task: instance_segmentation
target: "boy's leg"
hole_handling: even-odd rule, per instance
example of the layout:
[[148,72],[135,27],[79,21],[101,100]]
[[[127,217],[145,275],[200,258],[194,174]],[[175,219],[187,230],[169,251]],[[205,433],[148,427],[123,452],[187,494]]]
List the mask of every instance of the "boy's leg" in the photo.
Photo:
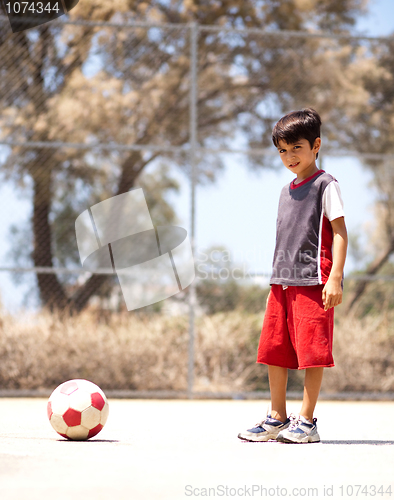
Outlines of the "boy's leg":
[[319,394],[322,381],[324,367],[313,367],[311,368],[306,368],[305,374],[304,391],[302,406],[300,413],[302,416],[311,422],[313,422],[313,417],[314,411],[317,401]]
[[285,422],[287,418],[286,403],[286,393],[288,377],[288,369],[283,367],[269,365],[268,368],[269,380],[271,399],[271,417],[278,420]]
[[247,441],[268,441],[272,439],[276,439],[277,435],[283,430],[287,429],[290,424],[290,419],[287,419],[286,408],[287,368],[269,365],[268,367],[271,396],[271,413],[263,421],[258,423],[252,428],[238,434],[239,439]]
[[322,380],[323,371],[324,367],[315,367],[313,368],[307,368],[305,373],[304,394],[302,406],[299,418],[296,418],[289,427],[278,434],[276,439],[280,442],[291,443],[312,443],[321,441],[317,430],[316,419],[313,421],[313,414],[317,401]]

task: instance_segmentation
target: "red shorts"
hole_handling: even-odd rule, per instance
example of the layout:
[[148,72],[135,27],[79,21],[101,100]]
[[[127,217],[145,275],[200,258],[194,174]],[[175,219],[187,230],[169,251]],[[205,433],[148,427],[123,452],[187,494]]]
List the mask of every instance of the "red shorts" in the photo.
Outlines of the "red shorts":
[[258,350],[257,361],[259,363],[296,369],[303,369],[311,367],[330,367],[334,366],[332,350],[334,315],[334,308],[324,311],[322,300],[322,292],[324,285],[308,286],[290,286],[285,289],[280,285],[272,285],[262,328]]

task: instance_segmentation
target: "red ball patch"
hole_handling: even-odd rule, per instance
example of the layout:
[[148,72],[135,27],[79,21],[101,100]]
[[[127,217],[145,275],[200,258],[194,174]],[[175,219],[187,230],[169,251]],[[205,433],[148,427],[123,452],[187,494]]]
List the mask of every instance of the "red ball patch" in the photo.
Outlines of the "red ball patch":
[[71,408],[69,408],[63,415],[63,419],[67,426],[70,427],[76,426],[81,424],[81,412]]
[[97,409],[101,411],[105,404],[105,402],[102,396],[97,392],[91,394],[91,398],[92,406]]
[[52,408],[51,402],[48,402],[47,407],[47,411],[48,419],[50,420],[53,413]]
[[98,424],[97,426],[90,430],[88,435],[88,439],[94,436],[100,432],[103,427],[103,425],[102,424]]
[[70,382],[65,382],[62,386],[60,392],[64,394],[69,395],[79,388],[76,382],[74,381],[68,381]]

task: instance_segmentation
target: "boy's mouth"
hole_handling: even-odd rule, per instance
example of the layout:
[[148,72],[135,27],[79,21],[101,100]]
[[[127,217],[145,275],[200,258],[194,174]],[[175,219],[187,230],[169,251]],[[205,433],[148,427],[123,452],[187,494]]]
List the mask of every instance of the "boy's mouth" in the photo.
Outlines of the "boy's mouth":
[[293,163],[288,166],[291,168],[293,168],[297,166],[300,162],[295,162],[297,163]]

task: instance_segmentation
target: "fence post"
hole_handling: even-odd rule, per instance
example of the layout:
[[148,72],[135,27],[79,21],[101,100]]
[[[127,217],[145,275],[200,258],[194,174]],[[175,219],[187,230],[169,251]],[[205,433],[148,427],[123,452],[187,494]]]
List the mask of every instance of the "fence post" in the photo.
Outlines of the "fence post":
[[[190,164],[190,184],[191,194],[190,211],[190,232],[192,252],[194,257],[196,248],[195,241],[195,200],[196,180],[197,158],[197,61],[198,27],[195,21],[190,24],[190,88],[189,133],[190,152],[189,156]],[[193,398],[194,372],[194,348],[195,326],[196,280],[194,280],[189,288],[189,334],[188,357],[188,369],[187,392],[189,400]]]

